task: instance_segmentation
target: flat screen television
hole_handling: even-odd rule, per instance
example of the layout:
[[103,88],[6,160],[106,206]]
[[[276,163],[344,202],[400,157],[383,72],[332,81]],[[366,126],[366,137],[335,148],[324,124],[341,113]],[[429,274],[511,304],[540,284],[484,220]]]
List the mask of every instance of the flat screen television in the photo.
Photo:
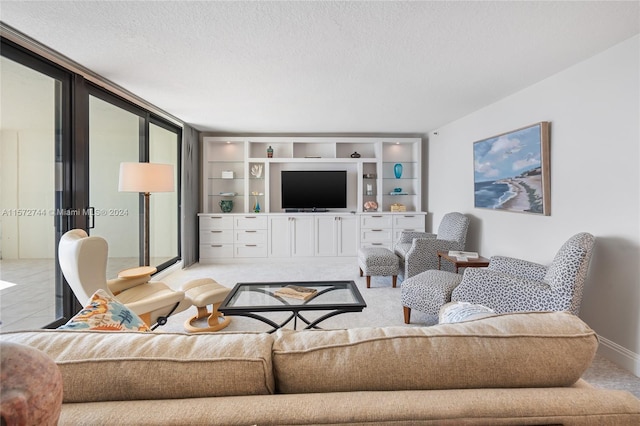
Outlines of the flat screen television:
[[330,171],[298,170],[296,171],[281,171],[281,192],[282,208],[286,210],[295,211],[305,210],[316,211],[321,211],[332,208],[347,208],[347,174],[346,170],[336,171]]

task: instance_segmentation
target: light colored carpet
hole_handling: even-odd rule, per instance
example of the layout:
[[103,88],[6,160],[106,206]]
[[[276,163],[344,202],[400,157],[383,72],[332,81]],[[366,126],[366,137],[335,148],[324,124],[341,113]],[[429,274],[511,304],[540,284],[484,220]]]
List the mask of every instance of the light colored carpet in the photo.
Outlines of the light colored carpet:
[[[339,329],[343,328],[389,326],[405,326],[400,299],[401,283],[394,289],[391,285],[391,277],[372,277],[371,288],[367,289],[365,278],[359,276],[356,260],[345,260],[309,263],[304,261],[251,264],[235,264],[215,265],[199,264],[173,273],[161,280],[177,289],[190,280],[200,278],[213,278],[219,283],[231,288],[238,282],[314,281],[319,280],[353,280],[357,285],[367,304],[363,312],[342,314],[328,319],[320,324],[323,328]],[[605,388],[627,390],[640,398],[640,379],[598,354],[592,365],[582,377],[593,385]],[[241,331],[269,331],[271,327],[252,318],[234,316],[224,332]],[[168,332],[184,332],[183,323],[195,314],[197,310],[193,307],[169,318],[168,323],[157,331]],[[437,317],[419,312],[413,311],[410,326],[429,326],[437,323]],[[278,322],[286,318],[286,314],[272,314],[268,317]],[[305,315],[310,319],[315,319],[326,312]],[[287,328],[293,327],[291,322]]]

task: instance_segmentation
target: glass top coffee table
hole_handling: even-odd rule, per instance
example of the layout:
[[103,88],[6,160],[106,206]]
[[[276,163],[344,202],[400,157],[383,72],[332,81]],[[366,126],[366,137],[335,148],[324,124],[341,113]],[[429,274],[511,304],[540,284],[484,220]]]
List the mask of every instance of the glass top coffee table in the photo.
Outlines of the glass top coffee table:
[[[298,318],[306,324],[305,329],[320,328],[316,326],[321,322],[336,315],[349,312],[360,312],[367,306],[354,281],[302,281],[300,282],[271,282],[237,283],[222,303],[218,310],[226,315],[244,316],[256,319],[274,327],[269,332],[273,332],[287,324],[293,319],[296,330]],[[292,298],[277,295],[276,292],[288,285],[292,285],[316,289],[317,291],[310,299],[306,300]],[[261,312],[284,312],[291,312],[291,315],[282,322],[278,323],[256,313]],[[300,313],[306,311],[331,311],[310,322]]]

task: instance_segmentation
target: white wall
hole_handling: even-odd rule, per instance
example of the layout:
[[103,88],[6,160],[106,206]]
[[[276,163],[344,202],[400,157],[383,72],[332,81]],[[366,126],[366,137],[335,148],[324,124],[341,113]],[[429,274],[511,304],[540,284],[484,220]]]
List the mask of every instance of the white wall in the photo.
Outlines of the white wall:
[[[636,36],[543,81],[441,128],[428,136],[428,205],[434,229],[447,211],[460,211],[472,217],[467,249],[479,251],[484,256],[503,254],[548,264],[564,241],[577,232],[585,231],[596,235],[596,243],[580,315],[601,337],[601,353],[640,376],[640,201],[640,65],[640,36]],[[540,121],[551,121],[551,217],[474,208],[472,142]]]

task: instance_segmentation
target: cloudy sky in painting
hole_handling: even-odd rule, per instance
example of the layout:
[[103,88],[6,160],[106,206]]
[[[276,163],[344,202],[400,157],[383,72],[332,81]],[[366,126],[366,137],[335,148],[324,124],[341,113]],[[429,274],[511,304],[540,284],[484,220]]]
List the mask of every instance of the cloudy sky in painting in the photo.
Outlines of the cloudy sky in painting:
[[540,126],[536,125],[523,129],[480,141],[474,143],[474,172],[475,182],[492,181],[516,176],[524,172],[541,166],[540,135]]

